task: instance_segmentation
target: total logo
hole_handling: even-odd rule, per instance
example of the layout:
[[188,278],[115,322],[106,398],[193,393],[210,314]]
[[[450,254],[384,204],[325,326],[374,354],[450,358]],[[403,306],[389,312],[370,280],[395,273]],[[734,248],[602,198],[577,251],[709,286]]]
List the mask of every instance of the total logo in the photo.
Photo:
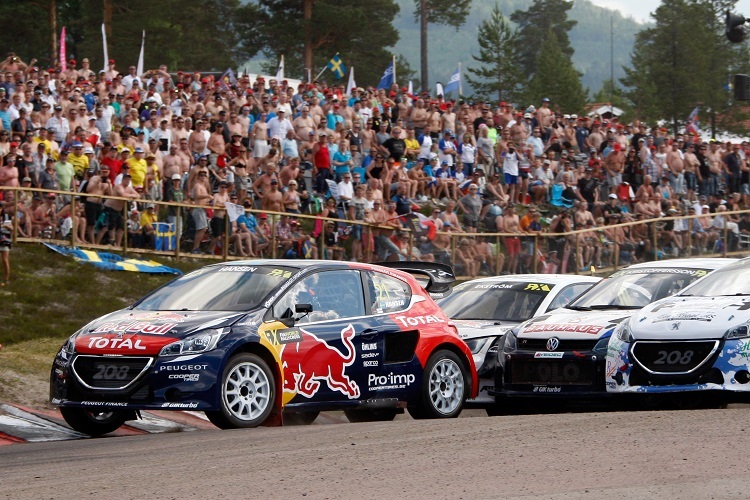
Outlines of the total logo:
[[115,349],[146,350],[148,347],[141,345],[141,339],[136,339],[134,343],[131,338],[121,338],[117,337],[109,338],[94,336],[89,339],[88,346],[90,348],[104,349],[108,348]]
[[424,316],[416,316],[412,317],[404,316],[395,316],[395,319],[401,322],[403,326],[415,326],[434,323],[445,323],[444,320],[433,315],[426,315]]

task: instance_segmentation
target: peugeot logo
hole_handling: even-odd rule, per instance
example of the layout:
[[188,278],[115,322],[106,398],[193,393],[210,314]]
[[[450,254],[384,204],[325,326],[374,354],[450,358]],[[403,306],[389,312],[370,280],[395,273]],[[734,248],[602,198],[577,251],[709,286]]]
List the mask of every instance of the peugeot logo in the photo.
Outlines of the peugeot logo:
[[550,351],[555,351],[559,346],[560,342],[558,338],[554,337],[553,337],[548,340],[546,344],[546,348]]

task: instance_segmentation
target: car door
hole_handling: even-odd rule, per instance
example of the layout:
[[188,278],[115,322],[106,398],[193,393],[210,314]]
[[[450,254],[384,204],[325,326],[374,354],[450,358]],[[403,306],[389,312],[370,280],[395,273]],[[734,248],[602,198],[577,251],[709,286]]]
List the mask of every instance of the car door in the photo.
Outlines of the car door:
[[[362,397],[362,344],[369,341],[378,331],[366,308],[361,274],[359,270],[341,269],[319,271],[302,278],[279,298],[272,308],[272,318],[295,318],[294,326],[276,333],[277,341],[283,344],[280,354],[283,372],[284,401],[294,404],[353,401]],[[311,313],[294,313],[296,304],[307,304],[313,307]]]

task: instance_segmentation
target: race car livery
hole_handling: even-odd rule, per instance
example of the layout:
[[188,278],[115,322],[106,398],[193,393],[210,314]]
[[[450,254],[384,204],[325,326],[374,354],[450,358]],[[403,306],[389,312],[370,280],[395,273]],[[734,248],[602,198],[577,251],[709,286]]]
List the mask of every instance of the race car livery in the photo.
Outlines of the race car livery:
[[202,410],[213,423],[222,428],[280,425],[284,417],[310,423],[321,409],[344,409],[351,421],[390,420],[405,407],[416,418],[456,417],[466,398],[475,395],[477,380],[471,352],[459,338],[455,327],[430,297],[430,293],[443,293],[454,279],[450,267],[419,263],[402,263],[401,268],[424,277],[425,288],[408,272],[376,265],[324,261],[266,260],[215,264],[185,275],[152,292],[132,306],[97,319],[71,336],[56,356],[51,373],[51,399],[74,429],[93,435],[111,432],[142,409]]
[[616,272],[591,288],[570,305],[523,323],[506,334],[501,342],[496,373],[496,411],[501,411],[505,405],[513,405],[506,399],[511,396],[585,398],[606,396],[605,381],[605,360],[610,338],[616,326],[629,318],[636,311],[656,300],[673,294],[717,268],[728,263],[731,259],[682,259],[659,262],[637,264]]
[[537,275],[518,275],[482,278],[455,285],[448,297],[438,300],[438,304],[457,326],[461,337],[471,349],[479,378],[479,391],[477,397],[466,401],[467,406],[484,406],[494,403],[495,399],[490,393],[494,388],[494,382],[498,345],[502,336],[513,327],[528,319],[567,305],[601,279],[596,277],[568,275],[541,274]]
[[606,384],[608,393],[648,393],[652,394],[709,393],[726,401],[749,401],[750,389],[750,259],[744,259],[716,271],[674,296],[651,304],[618,327],[610,342],[606,359]]

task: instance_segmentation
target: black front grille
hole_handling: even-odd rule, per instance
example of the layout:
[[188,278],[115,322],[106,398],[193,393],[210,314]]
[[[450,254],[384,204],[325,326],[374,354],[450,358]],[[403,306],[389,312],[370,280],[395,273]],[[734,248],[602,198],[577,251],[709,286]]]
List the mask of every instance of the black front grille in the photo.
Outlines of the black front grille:
[[704,366],[692,373],[687,375],[663,374],[655,374],[649,373],[644,370],[638,365],[634,365],[630,373],[629,382],[630,386],[658,386],[706,384],[711,383],[720,385],[724,383],[724,377],[721,371],[717,368],[708,368]]
[[654,341],[637,341],[633,344],[632,353],[633,358],[647,371],[658,374],[685,374],[693,371],[702,364],[718,350],[719,340],[701,340],[699,341],[676,341],[672,342]]
[[544,385],[548,384],[561,385],[593,385],[595,366],[591,361],[563,360],[523,360],[519,359],[512,362],[510,373],[511,377],[510,384],[537,384]]
[[[583,351],[592,350],[598,341],[598,339],[591,340],[587,339],[559,339],[559,346],[554,350],[559,352],[566,351]],[[546,351],[548,339],[519,339],[518,343],[519,349],[525,351]]]
[[131,384],[151,365],[153,358],[145,357],[121,357],[87,356],[80,355],[74,360],[72,368],[78,380],[88,388],[114,390],[127,388]]

